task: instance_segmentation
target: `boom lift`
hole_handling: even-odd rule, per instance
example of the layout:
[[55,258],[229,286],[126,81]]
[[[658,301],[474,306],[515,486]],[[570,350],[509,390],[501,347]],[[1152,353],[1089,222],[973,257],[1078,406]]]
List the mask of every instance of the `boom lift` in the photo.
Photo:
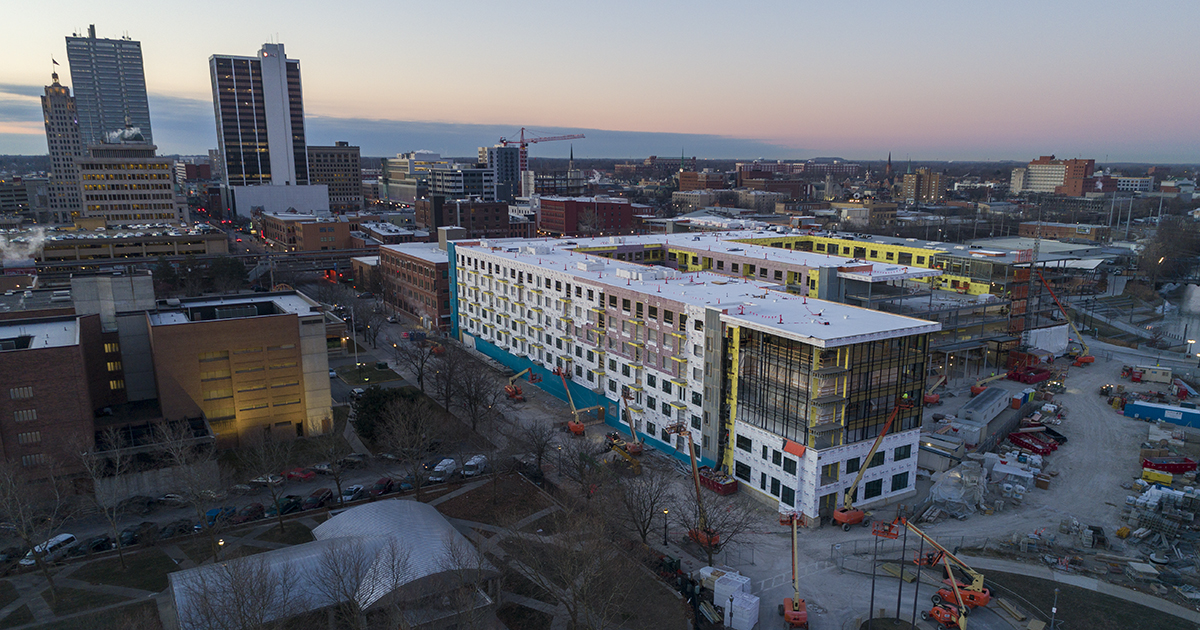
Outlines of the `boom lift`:
[[851,526],[857,524],[868,525],[865,512],[860,509],[855,509],[852,504],[854,494],[874,456],[901,409],[910,409],[914,406],[905,395],[897,402],[888,419],[867,455],[862,461],[857,475],[853,483],[847,490],[844,496],[843,506],[836,509],[833,515],[834,522],[840,524],[844,531],[850,531]]
[[806,604],[805,600],[800,597],[799,581],[797,569],[797,522],[798,518],[796,514],[792,514],[790,519],[792,531],[792,550],[791,554],[792,568],[792,579],[794,591],[793,597],[785,598],[784,603],[779,605],[779,613],[789,628],[809,628]]
[[687,434],[691,468],[696,495],[698,514],[698,527],[688,532],[689,537],[703,548],[710,548],[715,551],[720,546],[720,538],[719,533],[708,527],[708,520],[701,494],[698,466],[696,461],[694,444],[691,433],[685,423],[682,422],[669,426],[664,429],[667,433],[682,435]]
[[1095,359],[1094,356],[1090,355],[1089,348],[1082,335],[1076,327],[1067,311],[1057,297],[1053,290],[1040,271],[1033,269],[1053,299],[1080,345],[1080,349],[1071,355],[1075,360],[1072,365],[1076,367],[1081,367],[1086,364],[1094,363]]
[[534,383],[542,382],[542,377],[536,373],[532,372],[532,368],[527,368],[509,378],[508,384],[504,388],[507,397],[515,402],[525,402],[522,388],[514,383],[527,373],[528,373],[529,382]]
[[[901,517],[890,523],[882,522],[875,523],[872,533],[877,536],[892,539],[899,538],[901,527],[906,527],[935,549],[922,557],[916,558],[915,562],[921,566],[936,567],[939,563],[944,565],[946,587],[941,588],[931,599],[936,608],[928,613],[944,623],[943,618],[951,615],[934,612],[939,607],[949,607],[954,614],[954,621],[958,622],[958,616],[965,618],[973,608],[987,606],[991,599],[990,590],[984,586],[984,576],[972,568],[906,519]],[[952,567],[956,567],[970,579],[969,583],[960,581],[955,575]],[[965,620],[959,622],[960,627],[965,629]]]
[[1000,373],[979,379],[971,387],[971,397],[975,396],[983,392],[986,388],[986,384],[992,381],[1003,379],[1007,377],[1007,372],[1000,372]]
[[590,407],[579,409],[575,407],[572,394],[567,381],[567,372],[561,368],[555,368],[553,373],[560,376],[572,411],[572,419],[567,423],[567,427],[570,432],[577,436],[582,436],[585,432],[585,425],[579,419],[580,413],[588,413],[597,410],[604,409],[603,405],[598,405]]
[[940,375],[926,391],[923,395],[923,401],[925,405],[933,406],[941,404],[940,395],[933,393],[936,388],[946,381],[946,375]]

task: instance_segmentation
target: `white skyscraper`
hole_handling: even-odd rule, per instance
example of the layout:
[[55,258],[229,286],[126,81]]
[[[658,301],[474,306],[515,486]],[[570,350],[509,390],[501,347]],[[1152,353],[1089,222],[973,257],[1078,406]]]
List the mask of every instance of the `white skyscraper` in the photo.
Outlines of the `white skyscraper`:
[[138,129],[147,142],[153,141],[140,42],[128,38],[114,39],[96,38],[95,25],[91,25],[86,37],[71,36],[66,38],[68,59],[75,96],[80,130],[85,146],[106,142],[108,134],[121,132],[128,124]]

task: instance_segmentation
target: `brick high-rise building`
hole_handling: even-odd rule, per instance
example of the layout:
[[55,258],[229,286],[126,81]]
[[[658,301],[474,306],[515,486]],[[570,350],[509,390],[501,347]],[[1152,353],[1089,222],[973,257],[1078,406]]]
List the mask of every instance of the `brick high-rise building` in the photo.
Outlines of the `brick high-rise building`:
[[631,233],[635,227],[633,205],[626,199],[600,196],[592,197],[556,197],[552,196],[539,199],[540,209],[538,213],[538,230],[544,233],[561,236],[618,234]]
[[438,228],[449,226],[463,227],[466,231],[466,238],[502,238],[510,235],[510,222],[509,207],[506,202],[494,201],[482,201],[474,199],[448,199],[441,195],[432,195],[427,198],[418,200],[415,206],[415,222],[418,227],[435,235]]
[[338,140],[334,146],[308,146],[309,177],[311,184],[325,184],[328,188],[330,210],[335,212],[360,211],[363,206],[363,199],[360,148]]
[[58,74],[52,73],[52,85],[45,87],[45,94],[41,98],[49,154],[51,161],[51,171],[47,189],[47,200],[48,210],[45,216],[38,217],[38,221],[64,223],[79,215],[81,208],[78,168],[75,159],[84,155],[84,146],[77,116],[76,99],[71,96],[70,89],[60,84]]
[[688,171],[680,172],[678,176],[679,182],[679,190],[683,191],[717,189],[724,189],[729,187],[728,180],[724,172],[714,172],[705,170],[700,172]]
[[902,181],[902,198],[911,202],[919,202],[936,203],[944,200],[946,188],[943,174],[934,172],[927,168],[919,168],[914,172],[905,174]]
[[1079,196],[1090,190],[1087,180],[1092,177],[1094,170],[1094,159],[1078,159],[1060,160],[1051,155],[1041,157],[1032,161],[1024,169],[1014,169],[1009,191],[1015,194],[1024,193],[1053,193],[1071,196]]

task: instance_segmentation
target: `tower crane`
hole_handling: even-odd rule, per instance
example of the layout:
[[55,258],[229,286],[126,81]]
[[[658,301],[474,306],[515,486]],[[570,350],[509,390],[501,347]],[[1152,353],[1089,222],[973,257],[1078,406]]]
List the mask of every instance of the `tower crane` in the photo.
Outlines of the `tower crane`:
[[500,137],[499,144],[502,146],[508,146],[513,143],[519,147],[519,165],[520,171],[524,171],[528,170],[528,145],[542,142],[581,139],[585,137],[583,134],[574,134],[555,136],[534,136],[531,131],[529,137],[526,136],[527,128],[521,127],[518,138],[511,139],[504,137]]

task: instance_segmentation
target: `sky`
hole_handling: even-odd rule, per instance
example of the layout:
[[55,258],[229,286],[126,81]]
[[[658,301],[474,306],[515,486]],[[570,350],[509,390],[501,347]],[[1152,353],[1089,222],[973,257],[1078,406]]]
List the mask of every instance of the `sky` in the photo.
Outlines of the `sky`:
[[599,3],[515,0],[335,2],[309,0],[201,3],[43,0],[6,7],[0,39],[0,154],[45,154],[46,146],[38,97],[48,83],[54,57],[63,83],[70,85],[64,38],[95,23],[99,37],[128,35],[142,43],[154,136],[162,153],[200,154],[217,145],[207,61],[211,54],[254,55],[264,42],[279,41],[301,65],[309,145],[345,140],[375,157],[422,149],[463,157],[525,127],[544,135],[583,133],[586,139],[533,145],[533,156],[615,158],[686,154],[703,158],[793,159],[832,155],[855,159],[972,160],[1028,160],[1043,154],[1111,161],[1200,163],[1200,72],[1195,45],[1200,3],[1192,0],[1146,2],[1011,0],[993,2],[757,0],[753,2],[615,0]]

